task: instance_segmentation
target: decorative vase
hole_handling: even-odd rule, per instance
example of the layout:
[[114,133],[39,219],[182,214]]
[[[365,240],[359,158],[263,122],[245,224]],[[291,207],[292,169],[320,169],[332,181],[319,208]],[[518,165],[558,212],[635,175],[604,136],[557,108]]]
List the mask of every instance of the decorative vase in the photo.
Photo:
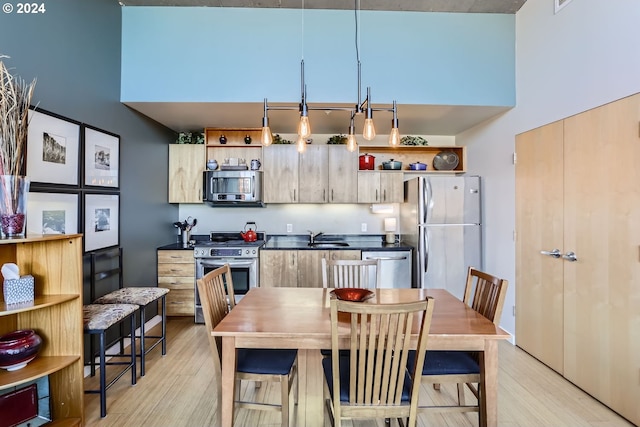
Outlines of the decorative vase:
[[2,237],[24,237],[25,233],[25,223],[27,204],[27,197],[29,190],[30,181],[26,176],[6,175],[0,175],[0,229],[2,233]]
[[34,330],[29,329],[15,331],[0,337],[0,367],[9,371],[17,370],[24,367],[35,358],[42,344],[42,339]]
[[220,136],[219,139],[220,144],[225,144],[227,143],[227,139],[225,135],[224,134]]
[[246,144],[251,144],[252,140],[251,136],[247,134],[244,138],[245,145]]

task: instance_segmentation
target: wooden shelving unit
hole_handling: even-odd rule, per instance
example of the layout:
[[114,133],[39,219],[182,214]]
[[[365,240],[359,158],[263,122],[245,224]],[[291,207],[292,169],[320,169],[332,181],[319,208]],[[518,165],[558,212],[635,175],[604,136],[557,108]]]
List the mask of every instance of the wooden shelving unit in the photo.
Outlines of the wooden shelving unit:
[[84,416],[83,365],[82,272],[82,238],[80,234],[70,235],[40,236],[21,239],[0,239],[0,265],[11,262],[19,266],[21,274],[32,274],[35,280],[35,300],[29,303],[6,305],[0,287],[0,335],[21,329],[34,329],[43,338],[43,344],[38,356],[25,367],[16,371],[0,370],[0,391],[15,387],[49,375],[50,398],[52,421],[49,425],[71,426],[82,425]]
[[[260,159],[262,156],[262,146],[260,141],[261,135],[261,128],[205,128],[206,157],[203,161],[205,165],[208,159],[215,159],[221,166],[225,158],[240,158],[245,159],[248,166],[251,159]],[[227,141],[224,145],[219,141],[222,135],[226,136]],[[245,144],[245,136],[251,137],[251,144]]]
[[[462,146],[401,146],[397,147],[385,146],[359,146],[359,154],[369,153],[375,157],[375,171],[383,170],[382,163],[391,160],[402,161],[402,166],[401,173],[413,173],[454,174],[458,174],[466,172],[467,161],[466,156],[466,147]],[[452,151],[458,156],[459,162],[455,170],[445,171],[436,170],[433,166],[433,161],[435,156],[442,151]],[[409,170],[409,164],[419,162],[427,164],[427,171],[415,171]],[[389,170],[388,172],[401,172],[399,171]]]

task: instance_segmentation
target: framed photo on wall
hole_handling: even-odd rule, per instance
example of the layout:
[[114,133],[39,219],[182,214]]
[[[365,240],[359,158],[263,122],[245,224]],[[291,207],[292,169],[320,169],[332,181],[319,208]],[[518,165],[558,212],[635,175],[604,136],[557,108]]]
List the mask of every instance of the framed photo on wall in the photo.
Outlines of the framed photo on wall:
[[96,194],[86,193],[84,201],[84,242],[85,252],[89,252],[119,245],[119,194]]
[[113,134],[93,127],[88,125],[82,125],[84,146],[84,185],[88,187],[105,187],[117,189],[119,186],[119,149],[120,139],[119,135]]
[[27,236],[55,234],[75,234],[79,232],[78,222],[80,215],[79,195],[76,193],[54,193],[30,191],[27,198]]
[[29,123],[27,141],[27,156],[26,172],[32,183],[57,184],[72,186],[79,186],[80,123],[44,110],[37,110],[29,109]]

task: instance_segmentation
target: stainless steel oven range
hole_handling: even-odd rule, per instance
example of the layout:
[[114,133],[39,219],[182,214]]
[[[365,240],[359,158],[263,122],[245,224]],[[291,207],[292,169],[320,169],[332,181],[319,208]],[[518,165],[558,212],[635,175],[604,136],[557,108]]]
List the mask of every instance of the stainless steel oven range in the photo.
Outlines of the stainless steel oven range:
[[[231,267],[234,292],[238,301],[249,289],[258,286],[259,265],[258,263],[259,249],[265,242],[265,232],[257,232],[257,240],[252,242],[245,242],[239,232],[210,232],[210,241],[201,241],[196,243],[194,247],[195,271],[196,280],[202,277],[209,272],[228,263]],[[194,282],[195,290],[195,323],[204,323],[202,308],[197,288]]]

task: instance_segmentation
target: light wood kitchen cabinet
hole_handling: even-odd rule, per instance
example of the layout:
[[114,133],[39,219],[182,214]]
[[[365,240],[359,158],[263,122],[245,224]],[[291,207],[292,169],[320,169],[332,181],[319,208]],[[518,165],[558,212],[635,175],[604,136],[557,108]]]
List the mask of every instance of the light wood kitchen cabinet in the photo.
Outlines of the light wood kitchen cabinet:
[[[222,165],[226,159],[233,158],[243,159],[249,168],[251,159],[256,159],[260,160],[262,156],[262,146],[260,141],[261,133],[261,128],[205,128],[205,140],[206,154],[201,160],[202,164],[200,166],[203,170],[206,166],[206,161],[210,159],[216,160],[219,166],[217,170],[221,170]],[[219,141],[223,134],[227,141],[223,144]],[[252,141],[248,144],[244,141],[248,135]]]
[[358,172],[358,203],[399,203],[403,202],[404,196],[404,189],[403,185],[404,179],[403,173],[398,171],[381,172],[369,171]]
[[328,195],[330,203],[357,203],[358,199],[358,187],[357,183],[358,177],[358,152],[349,152],[344,145],[328,145],[329,170],[328,175]]
[[326,203],[328,199],[329,163],[328,147],[321,145],[309,145],[305,152],[299,155],[298,165],[299,185],[299,192],[298,203]]
[[204,145],[187,144],[169,144],[169,180],[168,197],[169,203],[202,203],[203,173],[205,166],[205,149]]
[[259,286],[264,287],[297,287],[298,277],[298,262],[296,250],[261,250],[259,257],[260,271]]
[[263,185],[264,203],[298,203],[299,197],[299,170],[298,163],[299,157],[295,145],[272,145],[263,150],[263,155],[264,159],[263,164],[264,174]]
[[157,250],[158,287],[170,289],[170,292],[166,296],[166,304],[167,316],[195,316],[195,263],[192,250]]
[[84,424],[83,341],[82,296],[82,235],[52,235],[6,240],[0,240],[0,265],[7,263],[16,263],[22,274],[31,274],[35,280],[35,297],[33,303],[6,305],[0,287],[0,336],[19,329],[35,329],[43,340],[43,344],[36,358],[25,367],[15,371],[0,370],[0,390],[8,390],[34,380],[47,376],[49,381],[49,401],[54,425],[79,426]]
[[260,286],[267,287],[322,287],[322,279],[321,260],[324,256],[328,259],[354,259],[359,260],[362,252],[358,250],[262,250],[260,254]]
[[[639,241],[640,195],[638,191],[640,154],[640,95],[634,95],[517,136],[516,141],[517,162],[516,167],[517,249],[516,335],[518,346],[556,365],[561,353],[560,374],[634,423],[640,425],[640,413],[637,403],[640,399],[640,282]],[[557,258],[540,253],[557,249],[562,256]],[[547,306],[543,311],[530,306]],[[546,349],[550,345],[558,347],[561,339],[561,348]],[[549,147],[555,143],[561,147]]]

